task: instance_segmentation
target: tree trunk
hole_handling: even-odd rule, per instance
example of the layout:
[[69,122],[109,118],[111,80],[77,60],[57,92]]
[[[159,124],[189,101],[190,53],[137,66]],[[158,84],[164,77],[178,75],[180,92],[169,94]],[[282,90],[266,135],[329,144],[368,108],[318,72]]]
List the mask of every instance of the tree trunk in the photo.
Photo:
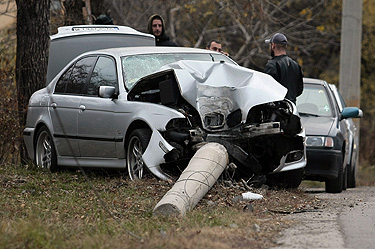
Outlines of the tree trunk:
[[[17,0],[17,42],[16,77],[19,118],[19,123],[21,128],[25,127],[27,106],[29,99],[32,93],[46,85],[46,78],[48,59],[49,35],[49,18],[50,0]],[[27,156],[23,140],[20,138],[20,155],[22,164],[26,161]],[[20,137],[22,138],[22,133]]]
[[65,9],[64,24],[66,26],[75,25],[79,24],[80,25],[85,24],[85,21],[82,8],[85,6],[85,2],[81,0],[66,0],[62,3]]

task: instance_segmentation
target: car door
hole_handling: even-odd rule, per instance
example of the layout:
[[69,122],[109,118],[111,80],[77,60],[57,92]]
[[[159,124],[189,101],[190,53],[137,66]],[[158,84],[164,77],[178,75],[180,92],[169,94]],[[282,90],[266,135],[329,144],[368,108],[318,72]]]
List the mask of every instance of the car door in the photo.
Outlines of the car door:
[[111,57],[107,56],[99,56],[91,75],[87,89],[86,95],[82,96],[79,108],[78,121],[78,133],[80,138],[79,143],[81,157],[89,157],[112,158],[116,157],[114,125],[114,112],[116,105],[116,101],[111,98],[103,98],[99,97],[98,92],[99,86],[113,86],[118,89],[117,83],[118,84],[115,60]]
[[80,59],[75,63],[59,78],[51,98],[49,111],[50,113],[53,126],[53,135],[56,140],[56,145],[57,153],[61,156],[80,156],[78,142],[79,139],[77,131],[78,130],[77,121],[79,108],[81,97],[85,90],[86,83],[88,76],[97,57],[86,57]]

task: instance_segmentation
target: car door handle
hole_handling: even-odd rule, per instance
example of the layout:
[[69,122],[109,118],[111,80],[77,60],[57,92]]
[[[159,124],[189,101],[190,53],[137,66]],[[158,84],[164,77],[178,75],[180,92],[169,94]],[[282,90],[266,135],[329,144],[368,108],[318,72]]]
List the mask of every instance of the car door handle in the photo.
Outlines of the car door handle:
[[86,109],[85,105],[80,105],[79,107],[80,111],[84,111]]
[[52,103],[51,106],[54,110],[55,109],[57,108],[57,104],[56,103]]

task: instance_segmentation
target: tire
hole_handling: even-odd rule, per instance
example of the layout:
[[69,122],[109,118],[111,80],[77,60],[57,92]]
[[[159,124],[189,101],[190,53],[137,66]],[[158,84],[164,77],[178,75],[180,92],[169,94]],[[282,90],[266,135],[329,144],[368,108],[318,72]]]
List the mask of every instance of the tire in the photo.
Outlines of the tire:
[[267,176],[267,184],[274,186],[285,188],[298,188],[302,181],[304,172],[304,171],[303,167],[302,169],[293,170],[270,175]]
[[[347,166],[347,187],[350,188],[355,188],[356,186],[356,160],[351,159],[351,163],[348,165]],[[352,155],[353,157],[353,152]]]
[[35,162],[38,167],[47,169],[52,172],[56,172],[58,169],[56,152],[54,143],[52,137],[50,133],[46,127],[43,127],[38,131],[36,139],[37,138],[35,145]]
[[347,182],[348,176],[347,178],[348,170],[348,166],[347,164],[343,173],[343,181],[342,190],[346,190],[347,188]]
[[339,165],[339,170],[338,177],[334,179],[328,180],[325,181],[325,189],[327,193],[341,193],[343,189],[343,182],[344,178],[343,169],[343,157],[341,157],[341,162]]
[[126,160],[129,176],[132,181],[138,180],[143,178],[144,176],[145,165],[142,159],[142,156],[147,147],[151,137],[151,130],[147,129],[136,129],[130,135],[126,149]]

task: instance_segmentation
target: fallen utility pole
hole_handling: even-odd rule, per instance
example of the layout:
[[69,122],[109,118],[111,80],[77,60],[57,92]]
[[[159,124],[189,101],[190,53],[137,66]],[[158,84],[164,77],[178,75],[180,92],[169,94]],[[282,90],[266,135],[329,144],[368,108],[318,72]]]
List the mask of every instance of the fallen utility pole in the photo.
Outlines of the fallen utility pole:
[[191,159],[186,169],[182,173],[174,185],[164,196],[155,207],[153,211],[153,215],[162,215],[166,216],[170,215],[181,216],[185,215],[188,211],[192,210],[196,205],[206,194],[213,186],[228,164],[228,154],[224,146],[218,143],[208,143],[200,148]]

